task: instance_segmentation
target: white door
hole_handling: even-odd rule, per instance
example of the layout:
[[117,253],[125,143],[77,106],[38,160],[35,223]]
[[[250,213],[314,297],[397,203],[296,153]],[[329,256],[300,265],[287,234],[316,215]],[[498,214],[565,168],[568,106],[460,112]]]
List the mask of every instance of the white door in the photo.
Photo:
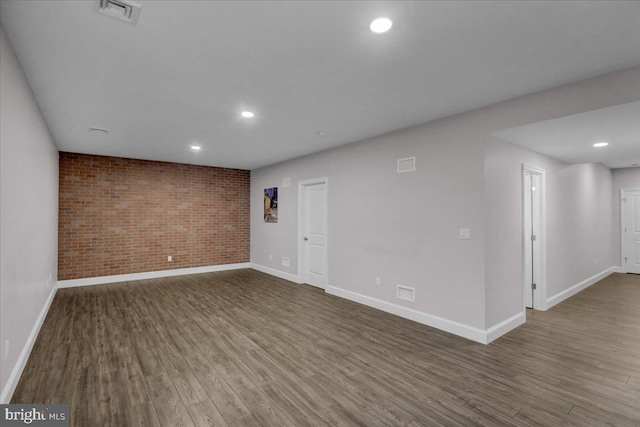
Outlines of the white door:
[[633,191],[624,191],[623,206],[625,219],[623,240],[626,246],[625,260],[626,262],[626,272],[631,273],[640,274],[640,189]]
[[525,304],[526,308],[534,308],[534,297],[538,273],[537,268],[538,261],[537,246],[537,238],[536,234],[538,225],[536,183],[538,178],[536,175],[526,174],[524,178],[525,182],[524,187],[524,249],[525,253],[524,256],[525,284],[524,288]]
[[309,184],[302,187],[302,192],[303,196],[302,201],[302,223],[303,273],[302,275],[304,282],[324,289],[326,285],[327,267],[327,187],[326,180],[322,182]]
[[523,269],[523,279],[524,307],[540,310],[546,310],[545,268],[544,231],[544,184],[544,171],[528,166],[523,168]]

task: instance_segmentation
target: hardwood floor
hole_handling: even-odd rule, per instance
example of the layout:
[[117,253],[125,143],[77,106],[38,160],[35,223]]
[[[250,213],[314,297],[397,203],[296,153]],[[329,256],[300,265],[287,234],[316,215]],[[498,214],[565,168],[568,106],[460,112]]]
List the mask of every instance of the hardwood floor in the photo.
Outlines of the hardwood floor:
[[528,323],[486,346],[332,296],[309,286],[297,285],[251,270],[231,271],[80,288],[59,289],[11,403],[70,403],[73,426],[296,426],[319,425],[349,426],[518,425],[599,425],[640,426],[640,276],[615,274],[546,312],[527,312]]

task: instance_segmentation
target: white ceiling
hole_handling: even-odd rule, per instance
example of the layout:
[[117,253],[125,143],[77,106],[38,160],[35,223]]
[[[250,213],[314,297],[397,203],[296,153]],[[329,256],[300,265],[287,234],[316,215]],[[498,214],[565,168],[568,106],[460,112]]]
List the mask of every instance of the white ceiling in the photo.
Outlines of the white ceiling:
[[[136,26],[99,14],[96,1],[0,1],[0,16],[60,150],[147,159],[251,169],[355,141],[537,91],[640,64],[640,2],[371,2],[367,1],[317,2],[260,2],[140,1],[142,10]],[[379,36],[368,31],[371,19],[386,15],[395,22],[390,32]],[[247,108],[257,113],[253,120],[241,119],[238,113]],[[187,149],[195,141],[204,147],[198,154]],[[108,128],[108,135],[88,131],[89,127]],[[319,137],[317,131],[327,131],[329,136]]]
[[[611,168],[629,167],[640,164],[640,101],[596,110],[503,130],[493,134],[506,141],[535,151],[570,164],[602,162]],[[592,145],[599,142],[609,142],[608,147],[596,148]]]

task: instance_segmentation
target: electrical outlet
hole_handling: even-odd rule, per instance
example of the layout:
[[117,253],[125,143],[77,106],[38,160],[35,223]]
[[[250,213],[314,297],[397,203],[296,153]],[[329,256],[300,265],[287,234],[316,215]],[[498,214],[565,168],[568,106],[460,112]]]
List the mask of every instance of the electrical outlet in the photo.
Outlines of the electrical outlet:
[[290,265],[290,259],[287,257],[282,257],[282,265],[286,267],[289,267]]
[[168,256],[167,259],[168,262],[172,262],[172,256]]
[[380,286],[381,284],[381,279],[380,277],[376,277],[376,278],[375,282],[377,286]]
[[273,260],[273,256],[271,253],[269,256],[269,260],[272,261]]
[[9,348],[10,344],[10,340],[8,338],[5,343],[5,353],[4,358],[7,359],[8,357]]

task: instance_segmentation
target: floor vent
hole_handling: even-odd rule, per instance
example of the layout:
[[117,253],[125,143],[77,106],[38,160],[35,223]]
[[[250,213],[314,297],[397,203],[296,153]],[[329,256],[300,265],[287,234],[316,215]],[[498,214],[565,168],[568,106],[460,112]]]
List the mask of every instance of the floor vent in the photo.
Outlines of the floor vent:
[[130,23],[135,25],[138,20],[141,8],[141,5],[132,2],[127,0],[99,0],[99,11],[104,14]]
[[411,157],[407,158],[397,159],[397,172],[400,173],[412,172],[416,170],[415,162],[416,158],[414,157]]

